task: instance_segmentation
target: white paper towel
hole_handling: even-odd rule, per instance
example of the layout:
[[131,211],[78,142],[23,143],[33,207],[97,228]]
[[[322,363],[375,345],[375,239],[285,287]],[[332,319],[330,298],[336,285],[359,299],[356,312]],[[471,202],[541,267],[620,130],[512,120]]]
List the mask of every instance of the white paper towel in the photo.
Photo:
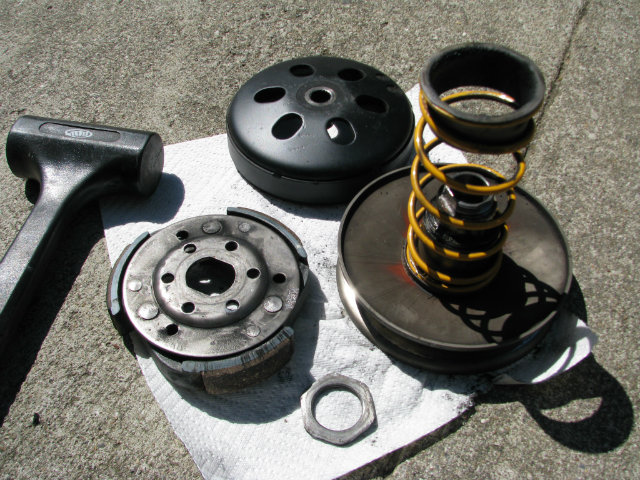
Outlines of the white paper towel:
[[[123,198],[103,200],[101,207],[107,245],[112,263],[132,240],[145,231],[153,232],[176,221],[199,215],[225,213],[227,206],[252,208],[271,216],[285,224],[299,236],[308,253],[312,274],[309,296],[294,326],[296,347],[292,360],[273,377],[239,393],[221,396],[210,396],[176,389],[163,377],[147,354],[143,343],[134,338],[139,363],[151,390],[179,437],[185,444],[205,478],[259,479],[332,478],[348,472],[422,437],[455,418],[472,405],[474,392],[490,389],[492,380],[502,384],[534,383],[545,380],[570,368],[589,354],[596,337],[582,321],[569,315],[556,322],[551,333],[533,353],[494,376],[456,376],[438,375],[413,368],[389,358],[365,339],[344,314],[336,285],[337,233],[344,206],[315,207],[293,204],[259,192],[244,181],[236,171],[227,150],[226,134],[165,147],[165,169],[157,191],[147,200]],[[313,439],[304,430],[299,405],[299,397],[318,377],[337,372],[357,379],[369,385],[375,404],[378,422],[363,438],[347,447],[336,447]],[[318,403],[317,414],[327,423],[358,419],[359,410],[346,396],[334,396]],[[459,151],[443,147],[438,149],[439,161],[461,163],[465,159]],[[408,94],[418,118],[417,85]]]

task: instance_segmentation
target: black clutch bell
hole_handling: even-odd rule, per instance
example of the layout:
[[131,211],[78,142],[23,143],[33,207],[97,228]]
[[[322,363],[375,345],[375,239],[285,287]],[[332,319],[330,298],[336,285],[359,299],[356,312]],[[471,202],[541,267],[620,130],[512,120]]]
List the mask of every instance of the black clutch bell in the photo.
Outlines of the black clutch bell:
[[401,88],[389,77],[373,67],[348,59],[318,56],[290,60],[272,66],[258,73],[241,87],[232,101],[227,113],[227,125],[229,149],[237,170],[249,182],[261,190],[291,201],[316,204],[346,203],[366,184],[383,173],[403,165],[413,156],[412,139],[414,117],[410,103]]

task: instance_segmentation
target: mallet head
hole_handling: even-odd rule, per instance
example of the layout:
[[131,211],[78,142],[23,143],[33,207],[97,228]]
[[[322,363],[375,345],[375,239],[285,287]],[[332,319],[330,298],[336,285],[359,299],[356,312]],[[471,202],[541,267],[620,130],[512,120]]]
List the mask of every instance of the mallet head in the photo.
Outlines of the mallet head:
[[8,134],[6,146],[7,161],[15,176],[36,180],[41,183],[41,190],[45,189],[48,182],[57,183],[63,179],[66,183],[78,181],[83,183],[78,188],[91,190],[94,196],[126,190],[146,195],[154,191],[160,178],[163,165],[163,147],[161,137],[155,133],[28,116],[23,116],[16,121]]

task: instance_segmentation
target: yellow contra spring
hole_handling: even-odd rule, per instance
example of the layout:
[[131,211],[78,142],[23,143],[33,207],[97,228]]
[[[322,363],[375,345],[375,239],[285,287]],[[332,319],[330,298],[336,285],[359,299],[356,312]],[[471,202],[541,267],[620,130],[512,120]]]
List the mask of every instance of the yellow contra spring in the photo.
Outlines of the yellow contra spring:
[[[471,146],[467,143],[459,142],[449,136],[443,141],[444,135],[430,116],[428,107],[437,108],[429,103],[422,89],[419,99],[422,115],[417,124],[414,134],[414,143],[416,154],[412,165],[410,178],[413,191],[408,198],[407,211],[410,224],[407,231],[406,263],[413,274],[429,286],[441,291],[460,293],[476,290],[489,283],[499,271],[501,264],[501,250],[507,238],[508,228],[505,222],[514,211],[516,197],[514,187],[523,177],[526,167],[522,152],[506,147],[502,153],[511,153],[518,164],[514,176],[508,180],[498,172],[486,166],[474,164],[435,166],[429,158],[429,152],[444,141],[455,147],[474,153],[497,153],[484,150],[481,145]],[[461,193],[478,196],[495,195],[506,192],[508,199],[507,207],[491,220],[482,222],[473,222],[450,216],[432,204],[423,193],[422,188],[427,182],[434,179]],[[438,222],[457,229],[475,231],[485,230],[502,227],[502,233],[498,242],[489,249],[464,253],[437,245],[424,231],[420,226],[420,222],[427,211],[434,216]],[[472,277],[455,277],[429,266],[419,253],[416,243],[416,239],[430,251],[441,257],[461,262],[471,262],[484,260],[496,254],[496,261],[488,268],[480,274]],[[494,101],[514,107],[515,100],[502,92],[478,90],[467,90],[442,97],[442,101],[450,104],[463,100],[480,99]],[[500,180],[496,185],[476,185],[462,183],[448,176],[447,172],[471,168],[483,171]],[[424,129],[428,123],[436,138],[425,144],[423,138]],[[420,178],[421,166],[427,172]],[[440,114],[447,113],[439,109]],[[421,206],[417,210],[417,201]]]

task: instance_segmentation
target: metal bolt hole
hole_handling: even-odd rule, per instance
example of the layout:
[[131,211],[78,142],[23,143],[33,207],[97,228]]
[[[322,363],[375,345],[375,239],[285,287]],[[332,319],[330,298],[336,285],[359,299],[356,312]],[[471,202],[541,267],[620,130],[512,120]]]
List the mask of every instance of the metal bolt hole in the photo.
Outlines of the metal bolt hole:
[[281,284],[285,282],[286,280],[286,275],[282,273],[278,273],[273,276],[273,281],[276,283]]
[[228,251],[233,251],[237,249],[238,247],[238,246],[237,242],[231,241],[230,241],[225,244],[225,249]]
[[191,313],[195,310],[195,306],[194,304],[190,302],[187,302],[182,304],[181,308],[184,313]]
[[254,279],[259,277],[260,273],[260,271],[256,268],[252,268],[247,271],[247,275],[250,279]]
[[170,283],[174,281],[174,275],[170,274],[172,273],[167,273],[163,275],[162,274],[161,281],[165,283]]
[[231,300],[226,303],[226,310],[229,312],[234,312],[238,310],[239,306],[239,302],[235,300]]
[[196,246],[193,244],[188,244],[183,248],[184,252],[189,254],[195,252],[196,250]]
[[183,230],[181,230],[176,233],[176,237],[180,240],[184,240],[188,238],[189,235],[187,231]]
[[178,326],[175,324],[170,324],[165,327],[166,334],[171,336],[176,334],[177,332],[178,334]]

